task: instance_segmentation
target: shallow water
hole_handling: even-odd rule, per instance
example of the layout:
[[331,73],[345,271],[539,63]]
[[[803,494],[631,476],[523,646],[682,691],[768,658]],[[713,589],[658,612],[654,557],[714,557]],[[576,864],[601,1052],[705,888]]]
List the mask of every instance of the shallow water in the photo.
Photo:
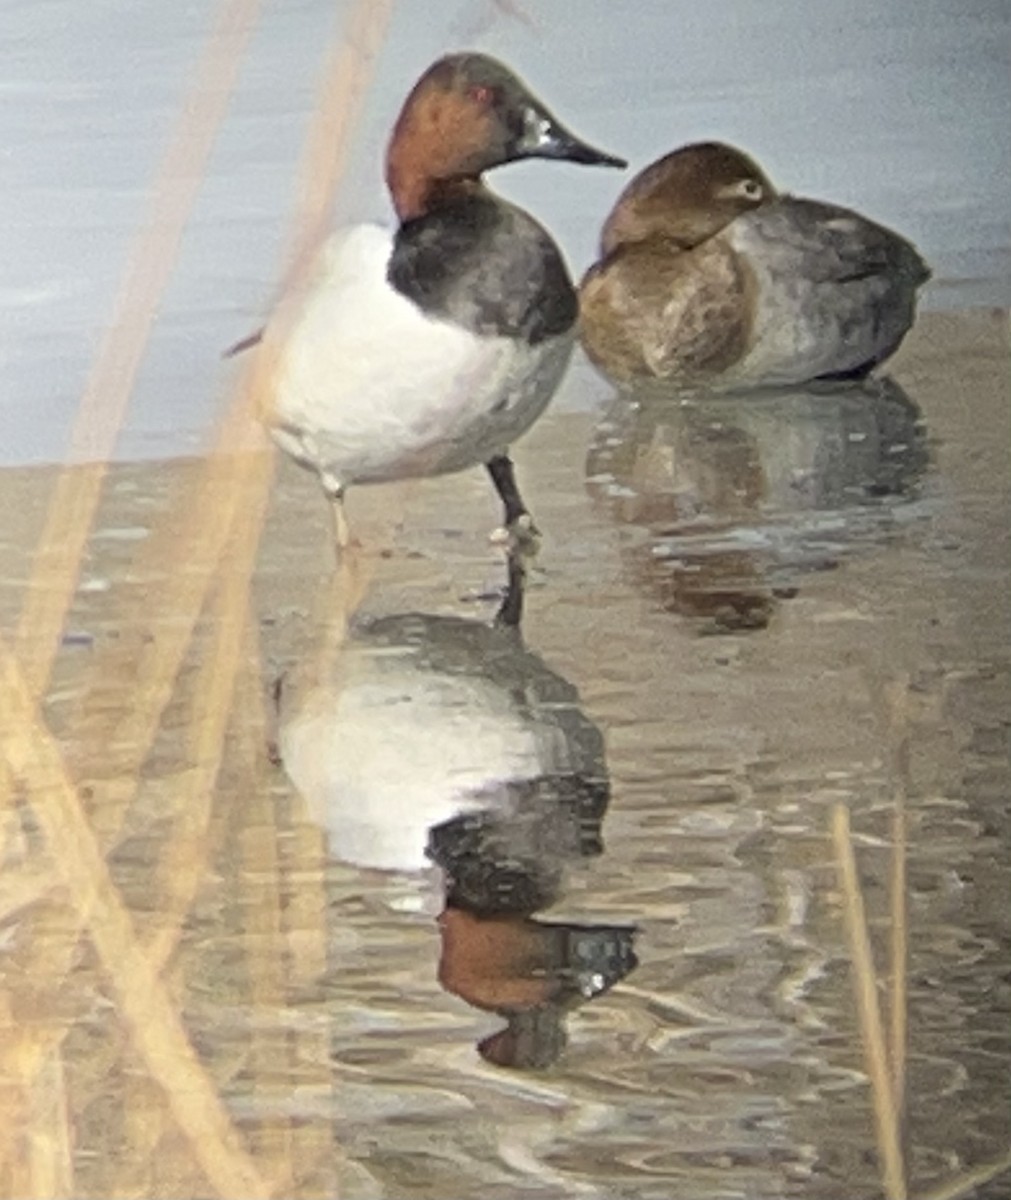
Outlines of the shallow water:
[[[379,160],[408,83],[447,48],[475,47],[511,62],[574,131],[640,167],[679,144],[711,137],[738,144],[756,156],[778,187],[856,207],[916,241],[935,272],[925,303],[939,307],[1011,303],[1011,224],[1006,191],[1011,168],[1011,16],[1003,0],[850,0],[843,10],[834,0],[717,0],[672,11],[668,0],[636,0],[632,19],[609,0],[580,0],[578,19],[562,6],[534,0],[430,0],[397,4],[334,208],[335,222],[389,217]],[[77,4],[48,0],[4,6],[5,67],[0,110],[5,186],[0,193],[0,234],[6,266],[0,292],[0,463],[52,462],[61,459],[88,367],[110,318],[133,237],[149,218],[148,193],[216,11],[209,2]],[[299,153],[327,42],[351,5],[303,0],[265,8],[212,154],[139,375],[116,456],[125,460],[197,452],[228,384],[220,352],[259,324],[275,293]],[[536,162],[497,171],[496,186],[538,215],[557,236],[577,275],[593,260],[599,227],[623,184],[618,172]],[[561,401],[579,403],[571,387]]]
[[[1011,158],[1006,5],[850,5],[722,2],[675,13],[665,0],[637,3],[633,22],[603,0],[579,7],[444,1],[398,8],[335,212],[340,220],[385,212],[376,160],[405,81],[448,45],[475,45],[509,59],[578,132],[641,163],[688,138],[720,136],[749,147],[784,186],[858,206],[916,239],[936,270],[927,311],[886,378],[864,388],[710,402],[617,395],[578,358],[555,405],[516,451],[522,486],[545,537],[527,582],[522,633],[493,626],[507,567],[486,537],[499,512],[481,472],[351,495],[368,587],[346,647],[333,627],[327,517],[313,481],[282,465],[255,578],[256,642],[247,648],[217,786],[200,784],[208,750],[185,733],[214,681],[202,667],[217,626],[206,613],[134,790],[133,770],[152,657],[179,629],[170,599],[187,565],[144,555],[158,520],[192,490],[200,463],[176,457],[200,445],[227,381],[218,353],[257,321],[272,291],[298,138],[313,95],[312,55],[331,31],[332,7],[305,1],[266,12],[151,343],[88,551],[44,712],[85,800],[88,822],[198,1065],[186,1082],[157,1083],[169,1017],[126,1004],[133,967],[104,966],[68,900],[76,878],[41,836],[48,792],[20,791],[0,830],[0,1195],[197,1197],[247,1193],[212,1183],[183,1113],[204,1073],[275,1195],[355,1197],[871,1198],[883,1194],[829,824],[834,804],[848,806],[879,973],[887,982],[897,738],[886,697],[902,687],[908,726],[909,1041],[905,1138],[913,1196],[1002,1156],[1011,1142],[1009,739],[1011,709],[1009,325],[1009,303],[1006,181]],[[0,617],[14,629],[53,484],[58,459],[153,170],[211,11],[204,4],[73,6],[57,1],[9,6],[12,184],[0,197],[7,269],[0,436],[0,478]],[[579,271],[620,177],[537,165],[503,171],[500,185],[552,226]],[[1007,1172],[976,1194],[1003,1200]]]
[[[908,1149],[913,1195],[1002,1155],[1011,1135],[1008,955],[1009,612],[1007,315],[927,316],[885,381],[872,390],[674,405],[611,396],[587,368],[575,372],[589,411],[549,415],[516,454],[544,545],[529,578],[522,640],[490,626],[506,576],[501,554],[485,541],[497,509],[481,473],[353,494],[350,511],[373,576],[348,646],[320,652],[314,606],[329,575],[326,513],[311,479],[285,466],[267,528],[255,590],[266,681],[281,676],[280,751],[307,712],[321,723],[298,772],[305,803],[269,761],[255,723],[259,677],[244,675],[219,788],[182,803],[194,759],[181,734],[213,624],[204,624],[133,800],[122,792],[123,697],[135,694],[142,646],[168,635],[174,616],[151,603],[162,585],[126,569],[148,526],[194,471],[189,463],[117,468],[107,492],[47,712],[88,792],[89,815],[143,939],[170,938],[166,980],[201,1060],[258,1161],[292,1173],[283,1195],[393,1196],[872,1197],[882,1193],[829,825],[833,804],[848,806],[879,972],[887,979],[895,733],[887,719],[886,688],[908,680]],[[86,939],[79,948],[61,894],[41,886],[4,918],[4,971],[16,1036],[59,1034],[75,1195],[214,1195],[148,1077]],[[5,472],[9,512],[3,611],[11,614],[52,474]],[[35,847],[30,794],[4,861],[19,880]],[[132,579],[149,602],[140,616],[124,616]],[[1007,1175],[977,1194],[1006,1196]]]

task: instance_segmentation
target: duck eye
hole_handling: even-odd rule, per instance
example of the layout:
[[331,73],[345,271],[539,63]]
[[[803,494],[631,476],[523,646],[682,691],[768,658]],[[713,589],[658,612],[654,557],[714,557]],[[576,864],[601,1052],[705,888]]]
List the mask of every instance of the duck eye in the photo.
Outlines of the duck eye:
[[469,88],[468,93],[469,97],[478,104],[485,106],[490,105],[494,100],[496,96],[495,89],[488,85],[474,85]]
[[748,178],[740,182],[739,187],[740,194],[745,198],[752,200],[760,200],[763,195],[763,187],[756,179]]

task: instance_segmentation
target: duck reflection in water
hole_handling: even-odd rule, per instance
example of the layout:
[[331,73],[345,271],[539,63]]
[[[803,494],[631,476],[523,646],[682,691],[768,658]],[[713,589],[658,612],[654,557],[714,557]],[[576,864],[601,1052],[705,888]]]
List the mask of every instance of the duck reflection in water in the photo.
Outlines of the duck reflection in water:
[[635,968],[634,927],[541,921],[532,916],[561,897],[565,865],[602,853],[601,824],[610,798],[602,734],[582,710],[576,689],[524,646],[520,632],[524,569],[516,557],[510,561],[509,586],[494,624],[453,617],[415,613],[358,621],[330,667],[305,688],[286,680],[279,693],[278,747],[282,764],[316,822],[327,830],[331,856],[366,868],[413,872],[435,863],[442,871],[444,892],[438,977],[443,987],[479,1009],[505,1016],[508,1025],[477,1045],[484,1059],[504,1067],[543,1068],[557,1060],[565,1045],[565,1013],[607,990]]
[[884,377],[845,387],[823,384],[735,396],[677,395],[655,387],[619,392],[597,428],[586,463],[586,488],[615,521],[644,533],[628,547],[633,570],[668,611],[697,620],[700,633],[729,633],[766,628],[781,600],[793,597],[804,571],[833,569],[848,549],[886,532],[915,493],[928,460],[926,436],[918,407],[893,379]]

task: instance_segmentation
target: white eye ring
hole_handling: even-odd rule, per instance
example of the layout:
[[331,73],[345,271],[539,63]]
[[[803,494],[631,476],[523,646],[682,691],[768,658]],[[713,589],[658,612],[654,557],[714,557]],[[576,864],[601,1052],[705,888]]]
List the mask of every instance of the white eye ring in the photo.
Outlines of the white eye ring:
[[736,192],[742,197],[751,200],[761,200],[764,195],[764,189],[761,183],[757,180],[753,178],[746,178],[735,185]]
[[765,187],[759,180],[753,177],[747,177],[722,186],[716,193],[717,198],[723,200],[738,200],[742,199],[752,202],[762,201],[765,197]]

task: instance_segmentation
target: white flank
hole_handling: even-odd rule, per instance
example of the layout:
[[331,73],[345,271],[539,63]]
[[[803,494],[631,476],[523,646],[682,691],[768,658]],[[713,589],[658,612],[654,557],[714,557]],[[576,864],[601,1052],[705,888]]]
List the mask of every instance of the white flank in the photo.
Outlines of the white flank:
[[555,391],[572,351],[570,334],[532,346],[517,339],[479,336],[449,322],[430,318],[387,283],[386,272],[392,246],[392,232],[377,225],[360,225],[342,231],[329,240],[305,292],[282,303],[266,334],[280,347],[279,365],[265,418],[284,450],[343,485],[446,473],[479,463],[503,451],[538,418]]
[[545,732],[521,712],[511,692],[488,679],[431,672],[406,662],[376,671],[366,655],[364,672],[342,670],[332,686],[314,688],[281,727],[280,748],[286,771],[306,803],[311,818],[328,831],[330,852],[335,858],[364,867],[415,872],[429,864],[425,852],[430,827],[463,813],[495,805],[490,790],[501,782],[537,778],[553,755],[549,738],[545,743]]

